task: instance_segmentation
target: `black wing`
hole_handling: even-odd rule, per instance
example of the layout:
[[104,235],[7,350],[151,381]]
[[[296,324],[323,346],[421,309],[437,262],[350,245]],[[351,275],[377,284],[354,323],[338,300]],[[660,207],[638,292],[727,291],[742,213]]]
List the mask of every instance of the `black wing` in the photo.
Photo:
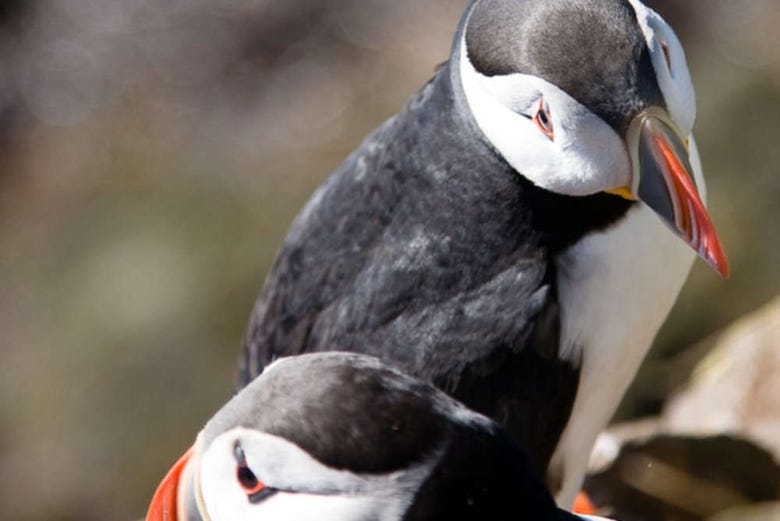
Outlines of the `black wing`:
[[578,371],[557,359],[558,318],[552,266],[542,237],[536,232],[530,199],[539,192],[505,165],[472,133],[474,129],[449,105],[453,97],[442,92],[444,82],[435,80],[398,116],[376,131],[318,190],[296,220],[253,311],[244,344],[237,384],[242,388],[275,358],[316,351],[343,350],[372,354],[434,384],[475,409],[503,423],[530,448],[541,469],[545,467],[569,415],[577,385]]

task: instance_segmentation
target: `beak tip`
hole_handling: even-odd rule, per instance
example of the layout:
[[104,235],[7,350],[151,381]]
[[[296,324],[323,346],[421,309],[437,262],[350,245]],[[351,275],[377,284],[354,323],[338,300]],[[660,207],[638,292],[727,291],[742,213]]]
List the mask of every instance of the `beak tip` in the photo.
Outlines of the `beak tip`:
[[727,263],[725,263],[721,265],[720,269],[716,269],[723,280],[726,280],[730,278],[730,269]]
[[709,256],[705,259],[708,264],[720,275],[722,279],[727,280],[730,276],[730,267],[725,253],[721,250],[717,256]]
[[730,277],[730,267],[728,259],[724,249],[714,229],[707,236],[708,240],[701,245],[700,254],[704,261],[725,280]]

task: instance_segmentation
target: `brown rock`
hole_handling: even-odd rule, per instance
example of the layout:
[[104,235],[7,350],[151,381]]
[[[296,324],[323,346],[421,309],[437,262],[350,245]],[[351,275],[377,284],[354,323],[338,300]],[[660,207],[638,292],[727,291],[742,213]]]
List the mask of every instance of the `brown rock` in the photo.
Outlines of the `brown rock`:
[[715,338],[706,342],[715,345],[695,368],[688,383],[670,399],[660,417],[614,426],[600,436],[591,459],[591,473],[584,486],[594,503],[605,513],[623,521],[745,521],[779,519],[780,481],[780,328],[780,298],[739,321]]
[[683,432],[693,434],[734,433],[752,440],[772,451],[776,459],[780,459],[780,297],[760,310],[738,321],[721,335],[712,351],[697,367],[686,388],[670,400],[663,414],[664,432]]

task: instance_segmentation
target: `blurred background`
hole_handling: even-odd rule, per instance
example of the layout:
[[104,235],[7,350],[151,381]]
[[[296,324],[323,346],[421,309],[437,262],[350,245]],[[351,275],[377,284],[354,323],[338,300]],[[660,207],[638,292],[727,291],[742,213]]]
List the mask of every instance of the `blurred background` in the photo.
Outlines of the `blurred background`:
[[[310,193],[370,130],[397,111],[447,57],[452,35],[467,0],[243,0],[1,0],[0,5],[0,520],[121,521],[142,517],[157,482],[211,414],[230,396],[239,345],[250,309],[289,224]],[[729,254],[733,275],[725,283],[699,261],[645,368],[620,411],[619,420],[659,413],[667,396],[688,378],[687,349],[780,294],[780,4],[776,0],[648,0],[676,29],[685,46],[698,94],[697,138],[708,180],[711,212]]]

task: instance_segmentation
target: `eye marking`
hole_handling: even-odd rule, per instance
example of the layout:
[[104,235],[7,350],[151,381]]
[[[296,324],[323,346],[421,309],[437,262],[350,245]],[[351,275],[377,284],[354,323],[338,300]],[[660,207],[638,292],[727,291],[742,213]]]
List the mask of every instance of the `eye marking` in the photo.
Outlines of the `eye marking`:
[[272,496],[278,492],[278,489],[273,488],[269,487],[265,487],[257,492],[248,496],[249,502],[255,504],[259,503]]
[[540,129],[550,140],[554,140],[554,131],[552,119],[550,113],[549,108],[542,98],[538,106],[536,114],[533,118],[534,121]]
[[671,72],[672,68],[672,63],[671,58],[670,49],[668,45],[665,41],[661,41],[660,44],[667,66],[670,72]]
[[272,487],[268,487],[261,481],[256,476],[248,466],[244,452],[240,445],[237,442],[234,448],[234,454],[237,464],[237,479],[241,487],[247,495],[248,499],[251,503],[257,503],[275,494],[278,490]]

